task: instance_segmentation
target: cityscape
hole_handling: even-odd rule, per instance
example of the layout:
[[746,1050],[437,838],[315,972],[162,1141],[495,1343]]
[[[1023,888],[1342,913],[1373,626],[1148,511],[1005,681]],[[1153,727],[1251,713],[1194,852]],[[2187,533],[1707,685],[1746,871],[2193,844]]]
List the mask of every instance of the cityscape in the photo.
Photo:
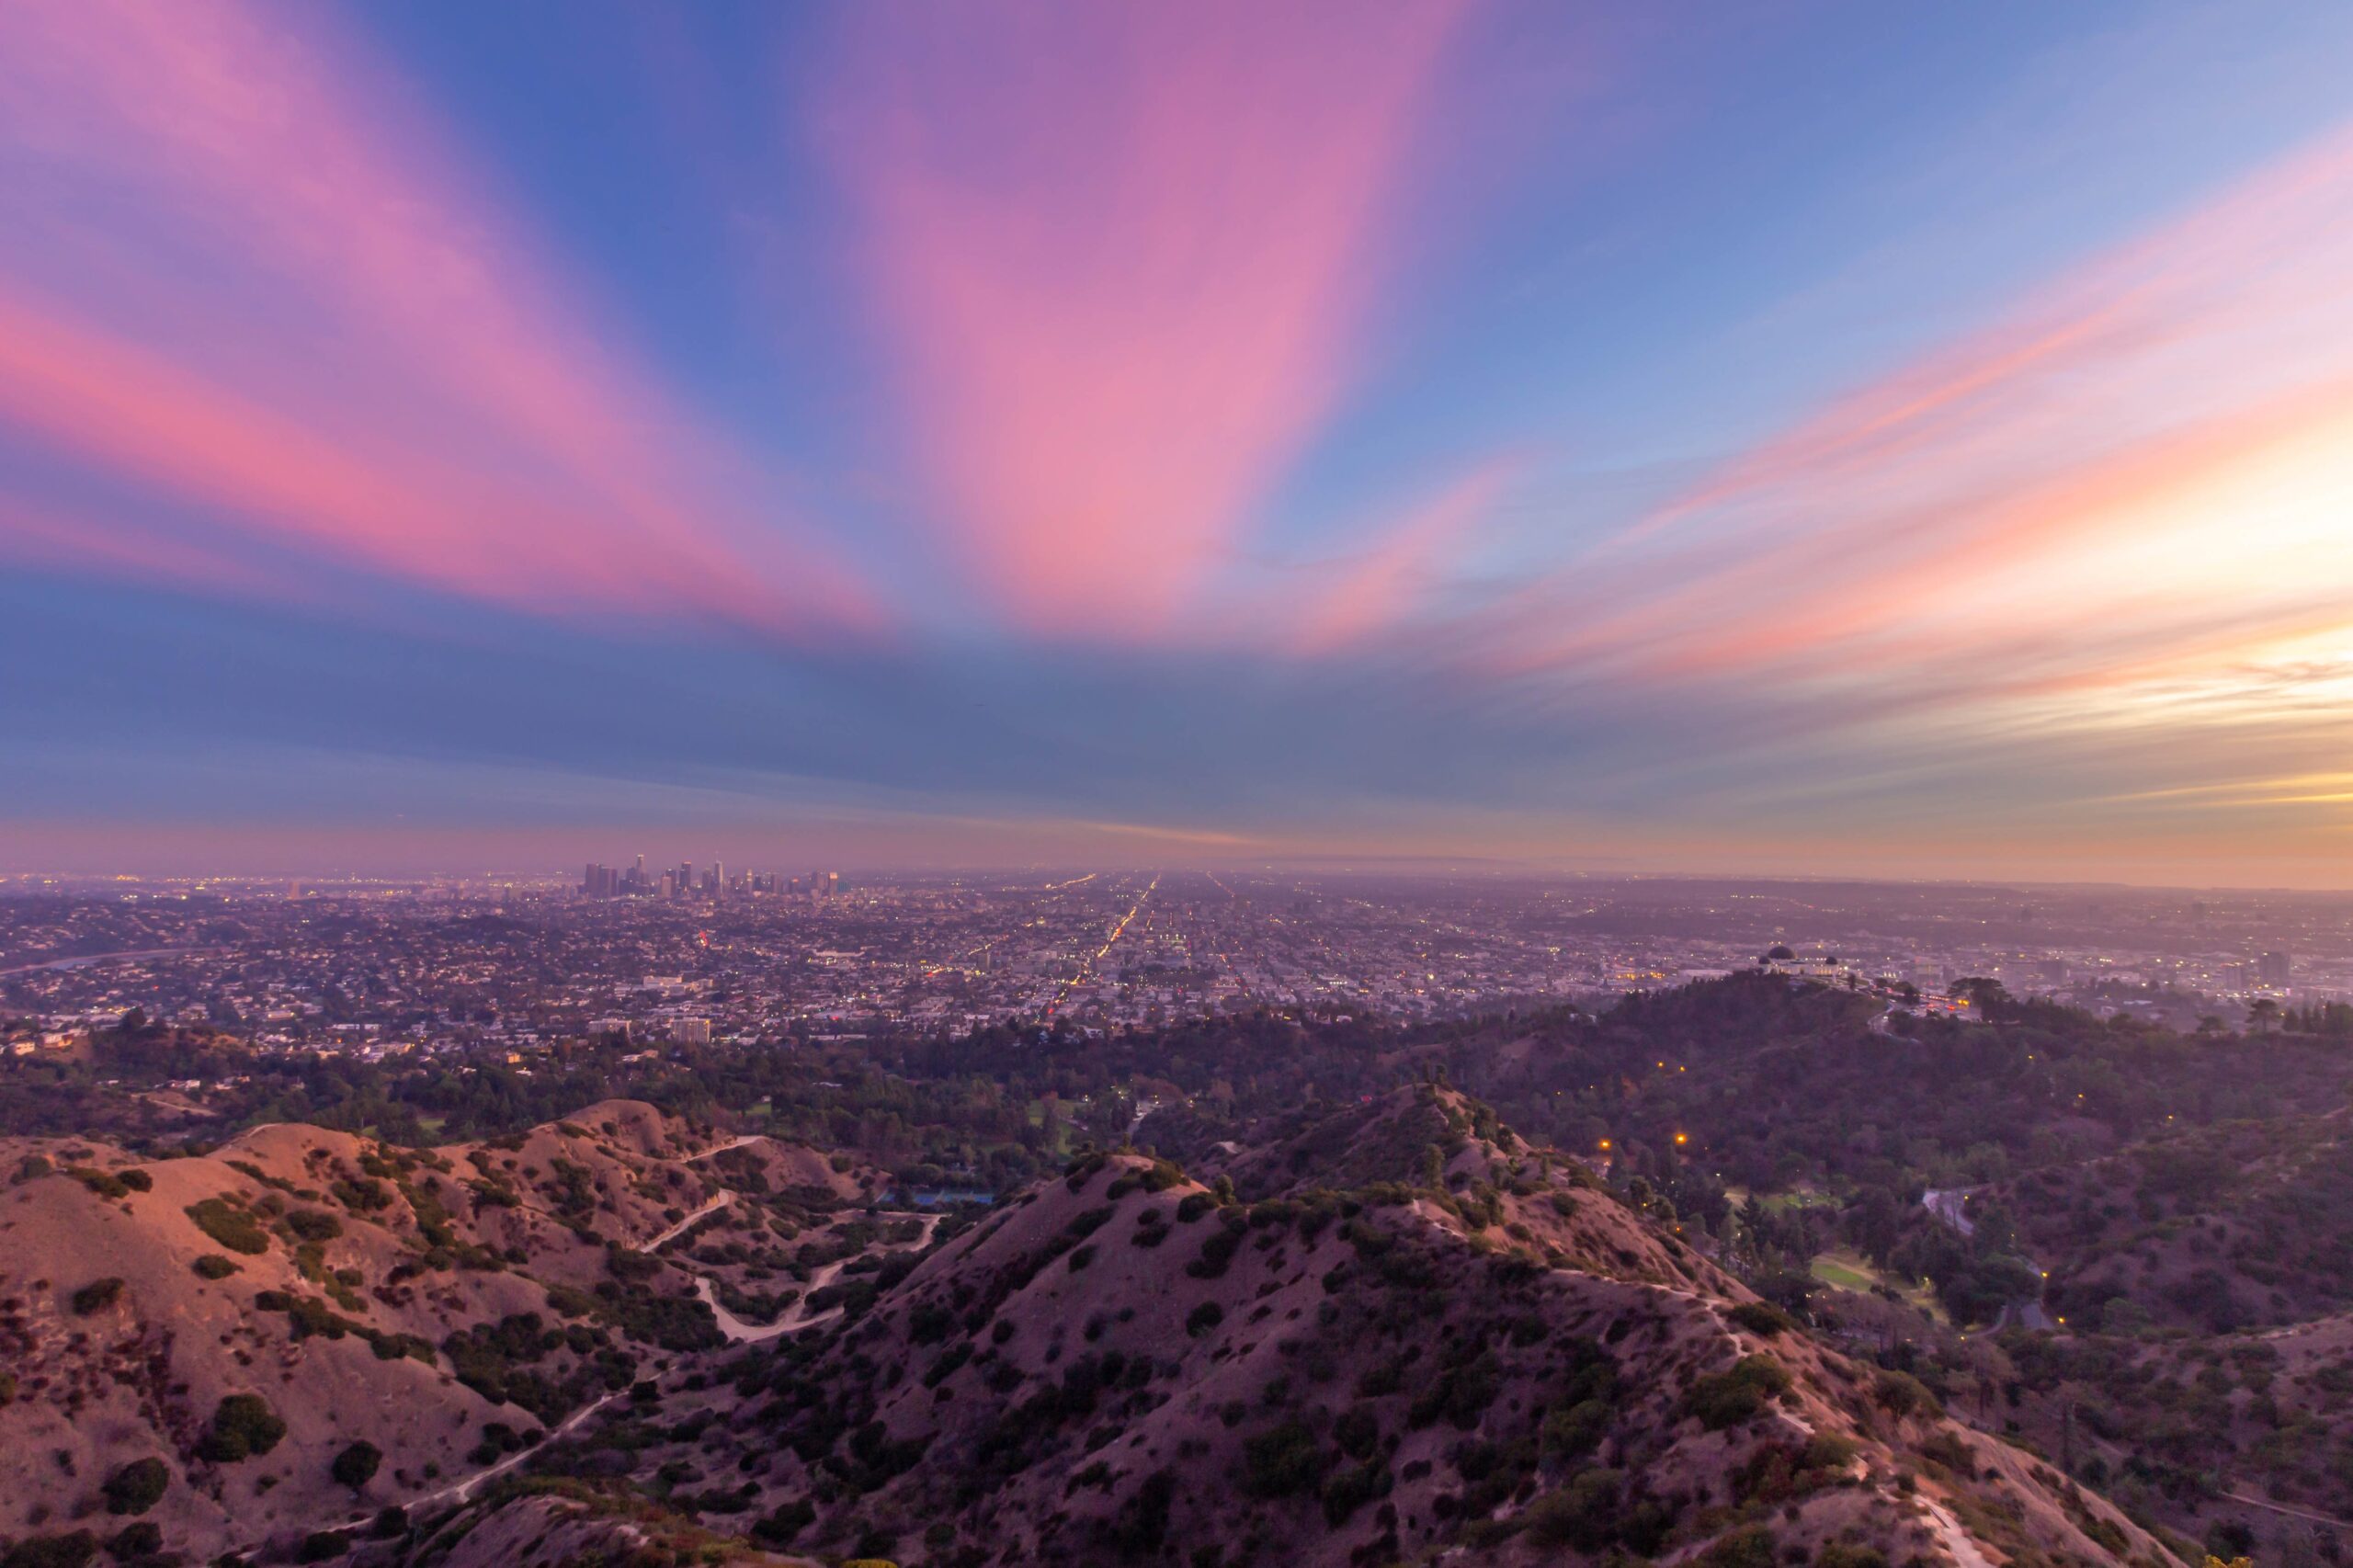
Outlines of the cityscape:
[[528,1054],[566,1040],[622,1035],[648,1048],[719,1041],[759,1048],[874,1030],[957,1034],[1006,1022],[1126,1030],[1256,1011],[1429,1020],[1522,1008],[1601,1006],[1628,993],[1674,988],[1756,966],[1968,1012],[1957,983],[1991,978],[2011,993],[2192,1030],[2206,1017],[2239,1029],[2260,1003],[2269,1011],[2353,1002],[2353,900],[2299,894],[2180,893],[2142,890],[1643,879],[1120,871],[946,876],[729,870],[717,862],[644,870],[642,860],[620,869],[588,861],[582,877],[404,882],[169,881],[94,886],[17,877],[0,886],[0,1008],[17,1052],[116,1025],[127,1014],[222,1029],[267,1049]]

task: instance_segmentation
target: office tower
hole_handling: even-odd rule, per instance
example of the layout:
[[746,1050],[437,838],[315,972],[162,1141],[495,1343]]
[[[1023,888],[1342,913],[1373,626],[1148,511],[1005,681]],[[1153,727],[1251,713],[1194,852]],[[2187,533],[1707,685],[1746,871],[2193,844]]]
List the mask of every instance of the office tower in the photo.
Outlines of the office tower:
[[2291,959],[2290,954],[2280,951],[2270,951],[2261,954],[2256,966],[2258,978],[2265,986],[2285,987],[2290,983]]

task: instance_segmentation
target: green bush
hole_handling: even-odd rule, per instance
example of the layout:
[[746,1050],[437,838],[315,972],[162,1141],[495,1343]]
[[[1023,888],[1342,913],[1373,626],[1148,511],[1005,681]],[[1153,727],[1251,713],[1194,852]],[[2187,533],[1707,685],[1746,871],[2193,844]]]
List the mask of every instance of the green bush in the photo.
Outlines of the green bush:
[[1376,1460],[1336,1470],[1324,1480],[1319,1495],[1327,1524],[1336,1528],[1344,1524],[1361,1506],[1381,1495],[1391,1482],[1388,1473]]
[[1776,1540],[1771,1531],[1762,1527],[1751,1527],[1733,1532],[1715,1542],[1694,1561],[1702,1568],[1776,1568]]
[[1365,1406],[1355,1406],[1341,1415],[1335,1423],[1334,1437],[1343,1452],[1352,1459],[1364,1460],[1370,1455],[1380,1437],[1380,1425],[1376,1415]]
[[1540,1426],[1540,1449],[1546,1458],[1557,1460],[1579,1459],[1597,1447],[1613,1415],[1612,1406],[1599,1399],[1586,1399],[1573,1403],[1562,1403],[1549,1409]]
[[1768,1400],[1785,1392],[1792,1383],[1789,1372],[1777,1362],[1759,1354],[1742,1358],[1728,1372],[1696,1379],[1685,1394],[1683,1413],[1698,1416],[1710,1430],[1721,1430],[1745,1422],[1761,1413]]
[[91,1282],[75,1290],[71,1299],[71,1307],[75,1315],[89,1316],[114,1304],[120,1299],[126,1284],[119,1277],[106,1277]]
[[129,1562],[154,1556],[162,1551],[164,1539],[161,1528],[153,1522],[142,1520],[123,1527],[106,1541],[106,1551],[118,1561]]
[[224,1397],[217,1406],[210,1427],[199,1447],[202,1457],[214,1463],[231,1463],[267,1454],[285,1437],[286,1425],[258,1394],[237,1394]]
[[330,1193],[354,1211],[366,1211],[381,1210],[389,1206],[393,1195],[382,1182],[368,1177],[337,1180],[330,1184]]
[[315,1531],[305,1537],[299,1549],[296,1561],[301,1563],[312,1563],[330,1561],[344,1556],[349,1549],[350,1540],[339,1531]]
[[337,1454],[331,1466],[330,1472],[335,1482],[357,1491],[364,1487],[379,1470],[382,1457],[381,1451],[370,1443],[361,1440],[353,1443]]
[[31,1537],[20,1541],[0,1557],[0,1568],[81,1568],[94,1558],[98,1549],[95,1536],[86,1529],[65,1534]]
[[816,1515],[814,1505],[805,1497],[783,1504],[754,1524],[750,1534],[764,1544],[779,1546],[787,1543],[814,1521]]
[[[1888,1560],[1883,1551],[1875,1547],[1831,1541],[1824,1546],[1815,1558],[1814,1568],[1889,1568]],[[2120,1558],[2123,1557],[2128,1544],[2119,1532],[2118,1539],[2111,1548]]]
[[127,1197],[130,1187],[116,1176],[91,1167],[72,1167],[65,1174],[80,1183],[95,1195],[102,1199],[115,1199]]
[[1293,1419],[1245,1440],[1243,1487],[1248,1495],[1265,1500],[1288,1496],[1316,1487],[1325,1461],[1313,1433],[1302,1423]]
[[1567,1484],[1537,1499],[1526,1511],[1526,1528],[1530,1540],[1549,1549],[1573,1548],[1588,1552],[1599,1551],[1613,1541],[1619,1534],[1623,1472],[1607,1469],[1589,1469],[1576,1474]]
[[1203,1245],[1200,1255],[1187,1265],[1186,1272],[1194,1278],[1213,1278],[1222,1277],[1229,1267],[1245,1237],[1246,1228],[1229,1224],[1212,1234]]
[[109,1514],[137,1516],[146,1512],[164,1497],[170,1482],[170,1470],[161,1459],[151,1457],[130,1462],[116,1470],[102,1485]]
[[322,1243],[338,1238],[343,1234],[343,1227],[339,1220],[333,1215],[321,1210],[293,1210],[285,1216],[285,1223],[296,1237],[304,1242]]
[[1742,1302],[1728,1311],[1726,1316],[1733,1325],[1766,1337],[1775,1337],[1798,1326],[1795,1320],[1779,1307],[1765,1301]]
[[186,1208],[186,1214],[209,1238],[232,1252],[251,1256],[264,1254],[268,1248],[267,1233],[252,1215],[222,1198],[210,1198]]
[[1205,1301],[1195,1307],[1187,1317],[1185,1326],[1187,1334],[1193,1337],[1200,1337],[1213,1331],[1222,1321],[1224,1313],[1222,1307],[1214,1301]]
[[1884,1370],[1874,1379],[1872,1393],[1874,1403],[1899,1420],[1916,1415],[1941,1415],[1941,1403],[1926,1386],[1910,1374],[1896,1370]]
[[196,1258],[191,1265],[194,1273],[206,1280],[219,1280],[240,1271],[240,1266],[227,1256],[218,1254],[204,1254]]

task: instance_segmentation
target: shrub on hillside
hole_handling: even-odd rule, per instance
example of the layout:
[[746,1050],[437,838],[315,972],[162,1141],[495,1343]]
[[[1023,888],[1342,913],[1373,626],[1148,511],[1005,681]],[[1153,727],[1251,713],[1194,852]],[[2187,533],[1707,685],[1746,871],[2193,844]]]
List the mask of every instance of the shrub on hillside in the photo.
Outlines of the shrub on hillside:
[[345,1533],[335,1531],[317,1531],[306,1536],[297,1552],[296,1561],[301,1563],[325,1562],[343,1556],[349,1551],[350,1540]]
[[301,1242],[322,1243],[338,1238],[343,1234],[343,1225],[334,1215],[316,1210],[293,1210],[285,1216],[285,1224]]
[[106,1277],[91,1282],[75,1290],[71,1299],[71,1310],[78,1316],[88,1316],[115,1304],[121,1297],[126,1283],[119,1277]]
[[1768,1401],[1786,1392],[1792,1382],[1787,1369],[1768,1357],[1754,1355],[1742,1358],[1728,1372],[1696,1379],[1685,1394],[1683,1413],[1698,1416],[1710,1430],[1721,1430],[1745,1422],[1762,1412]]
[[389,1207],[392,1195],[383,1183],[369,1176],[334,1181],[330,1186],[330,1191],[337,1199],[355,1211],[370,1211]]
[[1218,1278],[1227,1271],[1245,1237],[1246,1227],[1230,1223],[1209,1237],[1199,1256],[1187,1265],[1186,1273],[1191,1277],[1202,1278]]
[[1346,1523],[1357,1509],[1381,1496],[1392,1483],[1388,1471],[1378,1461],[1369,1460],[1361,1464],[1347,1466],[1336,1471],[1324,1480],[1319,1495],[1327,1524],[1336,1528]]
[[1265,1500],[1288,1496],[1313,1488],[1321,1479],[1324,1460],[1313,1432],[1302,1423],[1292,1419],[1245,1440],[1243,1488],[1248,1495]]
[[1623,1473],[1616,1470],[1591,1469],[1579,1472],[1567,1484],[1537,1499],[1527,1510],[1527,1532],[1530,1540],[1548,1549],[1572,1548],[1589,1552],[1599,1551],[1616,1539],[1619,1530]]
[[99,1170],[88,1167],[72,1167],[64,1173],[80,1183],[95,1195],[102,1199],[115,1199],[126,1197],[130,1190],[129,1187],[118,1177]]
[[98,1547],[95,1536],[86,1529],[65,1534],[30,1537],[18,1542],[0,1557],[0,1568],[82,1568],[96,1556]]
[[1733,1532],[1718,1540],[1696,1560],[1700,1568],[1777,1568],[1776,1540],[1771,1531],[1762,1527],[1750,1527]]
[[222,1198],[210,1198],[185,1209],[188,1216],[210,1240],[233,1252],[251,1256],[265,1253],[268,1247],[268,1236],[254,1216]]
[[1726,1312],[1726,1318],[1736,1327],[1768,1337],[1774,1337],[1797,1326],[1795,1320],[1779,1307],[1765,1301],[1742,1302]]
[[380,1468],[382,1457],[381,1451],[370,1443],[361,1440],[353,1443],[337,1454],[330,1468],[331,1477],[339,1483],[357,1491],[364,1487]]
[[108,1513],[116,1515],[142,1515],[161,1500],[170,1484],[170,1470],[161,1459],[151,1457],[130,1462],[117,1469],[102,1484]]
[[[1824,1545],[1815,1558],[1815,1568],[1890,1568],[1884,1552],[1877,1547],[1833,1541]],[[2125,1543],[2120,1539],[2112,1549],[2120,1558],[2125,1555]]]
[[1883,1370],[1875,1377],[1872,1392],[1873,1401],[1898,1420],[1919,1415],[1936,1415],[1941,1414],[1941,1404],[1928,1388],[1910,1374],[1898,1370]]
[[217,1407],[210,1426],[199,1449],[203,1458],[214,1463],[235,1462],[269,1453],[284,1437],[287,1426],[260,1396],[254,1394],[225,1395]]
[[223,1255],[216,1254],[204,1254],[196,1258],[191,1265],[193,1272],[202,1278],[209,1280],[219,1280],[240,1271],[240,1266]]
[[133,1562],[154,1556],[162,1551],[164,1539],[161,1527],[151,1521],[141,1520],[125,1526],[106,1541],[106,1551],[119,1562]]

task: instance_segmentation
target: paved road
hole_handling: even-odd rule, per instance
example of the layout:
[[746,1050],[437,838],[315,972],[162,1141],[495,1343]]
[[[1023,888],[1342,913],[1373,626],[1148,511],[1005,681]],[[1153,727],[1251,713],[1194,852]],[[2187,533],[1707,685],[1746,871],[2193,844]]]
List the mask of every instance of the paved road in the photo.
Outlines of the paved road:
[[7,968],[0,970],[0,978],[51,971],[72,970],[114,962],[203,953],[215,953],[229,950],[224,948],[214,947],[176,947],[147,949],[121,950],[65,958]]
[[[1925,1192],[1921,1202],[1932,1216],[1964,1236],[1974,1234],[1974,1222],[1966,1212],[1966,1200],[1974,1189],[1930,1189]],[[2056,1332],[2061,1328],[2037,1297],[2005,1305],[1991,1324],[1981,1332],[1993,1335],[2013,1324],[2035,1331]],[[2030,1257],[2025,1259],[2029,1266],[2041,1271]]]
[[2342,1530],[2353,1531],[2353,1522],[2290,1506],[2234,1492],[2223,1492],[2219,1494],[2225,1499]]
[[1965,1205],[1972,1189],[1929,1189],[1924,1195],[1922,1204],[1933,1216],[1964,1236],[1973,1234],[1974,1222],[1967,1214]]

